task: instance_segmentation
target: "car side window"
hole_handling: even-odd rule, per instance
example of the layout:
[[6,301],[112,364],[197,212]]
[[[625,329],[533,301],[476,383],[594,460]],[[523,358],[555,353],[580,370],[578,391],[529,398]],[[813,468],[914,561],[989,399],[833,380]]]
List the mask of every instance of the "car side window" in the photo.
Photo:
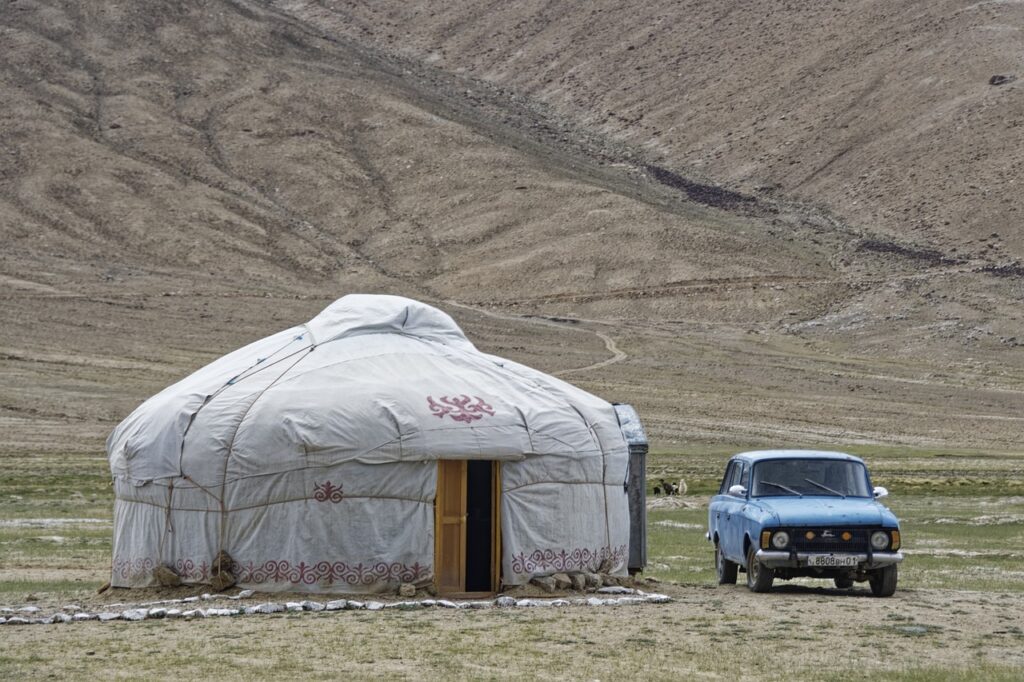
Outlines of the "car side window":
[[723,477],[719,492],[719,494],[726,494],[731,485],[731,480],[733,477],[737,467],[737,463],[734,461],[730,461]]
[[752,466],[748,463],[743,464],[743,470],[740,479],[739,483],[745,488],[749,490],[750,486],[750,473]]

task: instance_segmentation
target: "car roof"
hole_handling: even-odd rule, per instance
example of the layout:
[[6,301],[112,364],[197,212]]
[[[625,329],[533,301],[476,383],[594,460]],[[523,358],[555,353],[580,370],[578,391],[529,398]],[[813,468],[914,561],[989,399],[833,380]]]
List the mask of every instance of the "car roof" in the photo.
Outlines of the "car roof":
[[775,459],[828,459],[864,462],[860,458],[843,452],[793,449],[782,449],[778,450],[763,450],[738,453],[731,459],[740,459],[751,462]]

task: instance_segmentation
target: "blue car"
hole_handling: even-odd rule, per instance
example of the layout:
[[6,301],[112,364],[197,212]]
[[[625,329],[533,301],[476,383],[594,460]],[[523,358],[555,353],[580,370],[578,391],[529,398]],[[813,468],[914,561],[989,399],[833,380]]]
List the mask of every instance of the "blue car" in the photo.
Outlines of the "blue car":
[[718,584],[735,584],[738,571],[745,570],[748,588],[755,592],[768,592],[776,578],[814,577],[834,580],[835,587],[846,589],[866,580],[875,596],[890,597],[896,589],[899,563],[903,560],[899,523],[894,514],[877,500],[889,494],[883,487],[873,488],[863,460],[845,453],[802,450],[772,450],[740,453],[730,458],[719,491],[710,502],[707,539],[714,544]]

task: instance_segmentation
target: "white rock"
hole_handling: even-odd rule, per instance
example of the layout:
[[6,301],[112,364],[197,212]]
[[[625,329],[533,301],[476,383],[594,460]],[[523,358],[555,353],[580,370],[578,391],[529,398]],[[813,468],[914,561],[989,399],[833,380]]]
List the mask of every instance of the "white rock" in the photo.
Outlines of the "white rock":
[[97,615],[99,620],[104,622],[119,619],[121,618],[121,614],[112,612],[102,612]]
[[245,610],[250,613],[249,609],[251,608],[253,613],[261,613],[268,614],[282,612],[286,609],[281,604],[273,603],[264,603],[254,607],[250,607]]
[[53,622],[57,622],[66,623],[72,622],[72,616],[68,614],[64,613],[55,613],[51,618]]
[[348,603],[348,601],[344,599],[334,600],[327,602],[325,606],[325,610],[332,611],[345,609]]
[[144,620],[148,613],[147,609],[130,609],[122,612],[122,619],[129,621],[135,621]]
[[325,608],[324,604],[316,601],[304,600],[301,604],[303,609],[307,611],[323,611]]
[[598,593],[607,594],[633,594],[635,590],[628,588],[620,586],[608,586],[606,587],[602,587],[596,590]]
[[168,619],[180,618],[182,615],[182,611],[179,609],[173,608],[167,610],[165,616]]
[[351,610],[358,610],[363,609],[367,606],[362,602],[349,600],[346,605],[346,609]]
[[407,600],[405,601],[393,602],[385,604],[385,608],[391,609],[408,610],[412,610],[422,608],[422,605],[419,601]]
[[539,599],[536,605],[540,607],[551,607],[553,604],[553,600]]
[[204,593],[199,597],[203,600],[210,600],[214,598],[214,596],[209,593]]
[[234,600],[247,599],[251,597],[255,594],[255,590],[247,589],[242,591],[238,594],[227,598]]
[[86,612],[79,612],[72,616],[73,621],[78,622],[84,621],[97,620],[98,616],[94,614]]
[[189,596],[191,597],[186,597],[182,599],[182,603],[190,603],[199,601],[199,597],[195,596]]
[[6,623],[6,617],[4,617],[0,616],[0,625]]
[[662,594],[649,594],[646,598],[647,602],[660,604],[664,603],[668,603],[672,601],[672,598],[666,595]]
[[32,606],[26,606],[18,609],[18,611],[22,613],[36,613],[40,611],[40,607]]
[[30,620],[34,624],[43,624],[48,625],[54,623],[54,619],[52,615],[47,617],[37,618]]
[[157,619],[166,617],[168,610],[165,608],[160,607],[156,608],[149,609],[148,617]]
[[601,606],[605,604],[605,601],[601,599],[595,597],[591,597],[586,600],[587,606]]
[[371,601],[366,604],[366,609],[373,611],[380,610],[384,608],[384,604],[380,602],[375,601]]
[[458,608],[458,605],[456,603],[449,600],[445,600],[437,600],[437,605],[444,608]]
[[528,599],[520,599],[515,601],[515,607],[532,607],[537,606],[536,600]]
[[494,601],[494,605],[498,607],[512,607],[516,605],[516,600],[512,597],[506,595],[498,597]]
[[550,602],[550,606],[555,607],[564,607],[572,605],[568,600],[562,599],[556,599],[551,601]]
[[182,617],[187,618],[206,618],[208,614],[207,610],[201,609],[195,609],[182,612]]
[[493,605],[492,601],[476,601],[464,602],[466,608],[478,609],[482,609],[491,608]]
[[22,617],[15,616],[6,618],[6,625],[16,625],[29,624],[29,619]]
[[71,605],[66,605],[62,607],[62,610],[67,611],[80,611],[83,609],[79,606],[74,604],[69,604]]
[[288,611],[294,612],[303,610],[303,606],[301,602],[286,602],[285,609]]
[[237,615],[241,612],[237,609],[225,608],[212,608],[206,610],[207,616],[232,616]]
[[437,600],[431,599],[425,599],[421,601],[421,603],[424,607],[433,607],[437,605]]

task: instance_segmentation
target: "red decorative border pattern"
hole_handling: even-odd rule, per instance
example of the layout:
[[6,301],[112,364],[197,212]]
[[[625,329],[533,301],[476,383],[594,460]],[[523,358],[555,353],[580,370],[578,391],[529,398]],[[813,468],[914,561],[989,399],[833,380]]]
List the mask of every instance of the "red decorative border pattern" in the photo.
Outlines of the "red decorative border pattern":
[[114,560],[112,567],[113,574],[123,579],[134,581],[139,578],[149,578],[152,571],[156,564],[152,558],[144,557],[145,558],[123,559]]
[[[259,564],[249,562],[242,564],[234,562],[229,569],[241,583],[287,583],[295,585],[325,584],[370,585],[381,582],[417,582],[431,575],[433,568],[417,563],[409,565],[399,562],[386,562],[349,564],[341,561],[324,561],[309,563],[302,561],[295,563],[285,560],[270,560]],[[134,581],[141,579],[149,579],[157,563],[151,558],[120,559],[113,563],[113,573],[122,579]],[[183,579],[190,582],[207,583],[211,576],[211,564],[205,560],[198,563],[190,559],[178,559],[174,565],[174,570]]]
[[605,546],[598,549],[585,548],[536,550],[529,554],[521,553],[512,556],[512,571],[516,574],[531,574],[539,572],[595,570],[602,563],[609,560],[616,564],[625,559],[628,549],[625,544],[614,548]]
[[381,582],[416,582],[431,575],[431,567],[422,565],[417,562],[410,566],[400,562],[389,563],[385,562],[349,564],[341,561],[322,561],[311,564],[304,562],[294,564],[286,560],[270,560],[258,565],[250,561],[244,565],[234,564],[233,572],[241,583],[285,582],[298,585],[328,584],[369,585]]
[[208,582],[211,576],[210,572],[211,566],[206,560],[201,561],[198,565],[191,559],[180,559],[175,562],[174,568],[176,573],[183,579],[195,582]]

